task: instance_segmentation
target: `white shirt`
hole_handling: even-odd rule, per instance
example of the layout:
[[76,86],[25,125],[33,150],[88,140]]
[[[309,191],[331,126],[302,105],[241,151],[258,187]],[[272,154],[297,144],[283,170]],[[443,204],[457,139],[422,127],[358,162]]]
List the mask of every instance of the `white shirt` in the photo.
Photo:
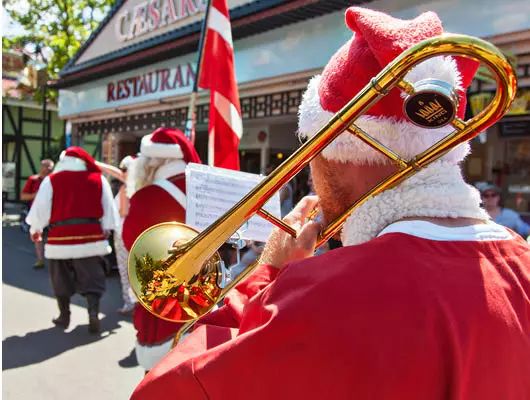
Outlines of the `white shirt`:
[[509,240],[513,238],[509,231],[502,226],[490,221],[486,223],[459,227],[450,227],[438,225],[431,222],[419,220],[409,220],[392,223],[380,232],[377,236],[381,236],[388,233],[403,233],[430,240],[441,241],[482,241],[505,240]]

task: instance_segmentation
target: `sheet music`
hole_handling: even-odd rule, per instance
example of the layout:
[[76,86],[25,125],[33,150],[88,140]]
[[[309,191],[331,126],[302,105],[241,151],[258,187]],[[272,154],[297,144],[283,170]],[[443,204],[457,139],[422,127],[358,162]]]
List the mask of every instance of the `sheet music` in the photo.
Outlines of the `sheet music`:
[[[207,166],[206,165],[190,163],[186,167],[186,194],[187,198],[186,219],[187,224],[201,231],[213,223],[239,201],[264,178],[264,176],[248,173]],[[265,242],[273,229],[272,224],[258,216],[253,216],[240,231],[243,239]],[[280,219],[280,198],[278,192],[266,203],[263,208]]]

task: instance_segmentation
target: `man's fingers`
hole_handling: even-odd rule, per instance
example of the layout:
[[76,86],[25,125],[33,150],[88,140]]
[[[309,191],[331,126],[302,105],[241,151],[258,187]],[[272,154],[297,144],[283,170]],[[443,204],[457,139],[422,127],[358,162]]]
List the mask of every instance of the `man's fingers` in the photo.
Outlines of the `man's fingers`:
[[294,210],[285,217],[283,220],[297,230],[298,234],[297,238],[293,238],[278,228],[275,228],[269,238],[260,258],[261,263],[268,264],[280,268],[287,263],[309,257],[313,255],[315,246],[321,227],[320,223],[316,221],[307,221],[307,217],[318,204],[318,196],[308,196],[298,203]]
[[286,223],[292,223],[304,221],[308,217],[311,212],[318,204],[319,199],[318,196],[305,196],[296,206],[284,219]]
[[321,224],[315,221],[311,221],[304,225],[300,231],[298,239],[304,248],[310,249],[314,249],[318,236],[322,228]]
[[318,204],[319,200],[318,196],[314,195],[310,196],[306,196],[299,202],[295,208],[295,210],[301,214],[303,218],[306,218],[309,214]]

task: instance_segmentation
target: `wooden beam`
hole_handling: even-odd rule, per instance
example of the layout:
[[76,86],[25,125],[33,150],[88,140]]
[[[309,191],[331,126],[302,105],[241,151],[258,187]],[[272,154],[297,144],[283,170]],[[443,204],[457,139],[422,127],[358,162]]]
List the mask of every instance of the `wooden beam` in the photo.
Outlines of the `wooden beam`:
[[47,113],[47,132],[46,139],[47,151],[48,157],[50,153],[51,141],[51,123],[52,115],[51,111],[48,110]]
[[1,117],[2,125],[2,137],[6,136],[5,135],[5,119],[4,112],[6,107],[3,103],[2,108],[2,119]]
[[42,124],[43,120],[38,118],[26,117],[24,119],[23,117],[23,122],[28,122],[33,123]]
[[14,133],[15,137],[18,133],[17,132],[17,126],[15,122],[9,106],[2,106],[4,107],[9,120],[11,123]]
[[47,104],[46,97],[46,90],[47,88],[45,83],[42,87],[43,100],[42,113],[42,131],[41,154],[41,160],[45,158],[46,134],[46,115],[47,117],[46,108]]
[[37,174],[37,170],[34,162],[31,156],[31,154],[28,147],[26,142],[24,138],[22,136],[22,145],[26,154],[26,156],[30,165],[33,174]]
[[15,151],[14,158],[16,157],[15,166],[15,198],[18,202],[20,199],[20,190],[21,190],[20,186],[21,166],[21,134],[23,113],[22,112],[22,107],[18,107],[18,127],[14,126],[15,135],[16,135],[15,147]]

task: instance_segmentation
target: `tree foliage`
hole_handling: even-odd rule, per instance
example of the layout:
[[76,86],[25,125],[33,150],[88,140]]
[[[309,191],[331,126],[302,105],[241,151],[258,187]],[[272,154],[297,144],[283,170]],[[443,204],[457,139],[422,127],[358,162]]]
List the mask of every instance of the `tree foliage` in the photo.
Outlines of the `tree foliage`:
[[57,77],[59,72],[73,56],[107,13],[114,1],[110,0],[4,0],[5,9],[12,19],[19,24],[25,31],[23,35],[3,38],[3,45],[5,49],[14,48],[25,48],[41,57],[46,64],[49,76],[53,78]]

